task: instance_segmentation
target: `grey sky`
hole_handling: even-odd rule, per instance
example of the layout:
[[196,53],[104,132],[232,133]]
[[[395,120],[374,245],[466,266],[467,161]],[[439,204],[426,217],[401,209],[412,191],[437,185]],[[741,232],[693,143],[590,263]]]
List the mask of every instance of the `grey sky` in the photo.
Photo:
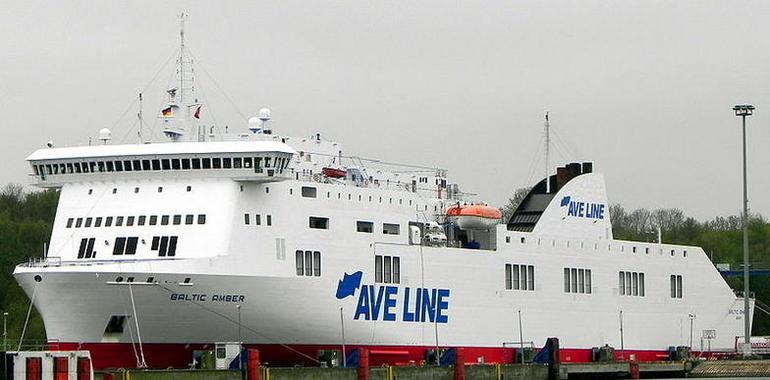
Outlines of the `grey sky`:
[[[543,111],[548,110],[561,144],[552,161],[590,160],[606,175],[610,200],[631,207],[678,207],[701,219],[738,212],[741,206],[739,121],[729,108],[737,102],[752,102],[759,109],[750,121],[750,197],[752,210],[770,216],[770,181],[767,177],[770,103],[770,2],[725,1],[299,1],[273,0],[238,2],[102,2],[0,1],[0,163],[0,183],[27,182],[25,156],[51,138],[59,146],[84,143],[102,127],[110,127],[117,141],[133,142],[134,108],[116,123],[141,89],[146,93],[145,110],[150,125],[174,69],[168,65],[151,87],[144,87],[177,47],[179,10],[188,11],[187,43],[197,60],[198,90],[210,107],[205,108],[206,123],[245,129],[245,121],[216,88],[219,84],[248,118],[262,106],[272,107],[275,132],[305,136],[317,131],[342,142],[346,152],[391,161],[436,165],[449,169],[451,178],[492,204],[501,204],[514,190],[542,176],[542,157],[536,156],[542,137]],[[530,168],[534,159],[541,159],[534,174]]]

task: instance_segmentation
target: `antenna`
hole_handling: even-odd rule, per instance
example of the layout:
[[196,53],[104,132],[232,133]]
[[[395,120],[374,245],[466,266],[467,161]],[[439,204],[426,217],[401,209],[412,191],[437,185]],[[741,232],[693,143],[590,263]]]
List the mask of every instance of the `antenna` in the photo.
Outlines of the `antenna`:
[[180,92],[179,103],[184,105],[184,84],[185,66],[184,51],[185,47],[184,36],[184,26],[187,15],[183,12],[179,14],[180,26],[180,49],[179,62],[180,66],[179,77],[179,88]]
[[550,186],[550,182],[549,178],[550,174],[549,167],[549,156],[550,136],[549,132],[550,127],[549,118],[549,114],[546,110],[545,117],[545,166],[546,193],[551,193]]
[[143,99],[141,91],[138,95],[139,99],[139,110],[137,115],[139,123],[139,127],[138,134],[140,144],[143,143],[143,138],[142,134],[143,126],[143,108],[142,110],[143,103]]

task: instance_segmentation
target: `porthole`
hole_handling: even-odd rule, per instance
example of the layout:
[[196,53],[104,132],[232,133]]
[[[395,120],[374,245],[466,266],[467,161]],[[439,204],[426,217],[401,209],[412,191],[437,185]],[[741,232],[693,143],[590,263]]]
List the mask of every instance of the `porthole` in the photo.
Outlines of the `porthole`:
[[139,193],[139,187],[135,187],[134,189],[134,193]]
[[35,275],[34,277],[34,281],[39,283],[40,282],[42,281],[42,276],[40,275]]

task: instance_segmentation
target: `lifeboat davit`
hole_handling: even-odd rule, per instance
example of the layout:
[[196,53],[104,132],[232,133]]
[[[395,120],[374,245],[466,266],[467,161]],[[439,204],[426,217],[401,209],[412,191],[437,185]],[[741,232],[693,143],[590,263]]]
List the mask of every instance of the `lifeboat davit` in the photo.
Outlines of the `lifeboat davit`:
[[342,178],[346,177],[347,173],[348,172],[344,169],[331,167],[326,167],[322,168],[322,174],[327,177],[334,178]]
[[466,205],[462,206],[459,205],[448,208],[446,215],[453,218],[460,229],[467,230],[487,230],[491,228],[499,222],[502,216],[501,211],[497,208],[485,205]]

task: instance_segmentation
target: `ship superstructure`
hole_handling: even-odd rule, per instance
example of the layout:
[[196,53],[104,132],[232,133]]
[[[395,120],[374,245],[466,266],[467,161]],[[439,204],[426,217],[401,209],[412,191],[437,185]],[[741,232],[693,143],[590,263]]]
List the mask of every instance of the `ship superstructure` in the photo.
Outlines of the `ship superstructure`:
[[511,361],[522,340],[537,344],[552,336],[560,337],[563,361],[589,361],[592,348],[609,344],[642,361],[664,358],[669,347],[687,345],[694,325],[694,345],[708,332],[712,351],[733,351],[743,326],[742,300],[728,287],[701,248],[657,243],[622,241],[613,239],[604,180],[591,163],[570,163],[535,185],[509,220],[501,221],[498,210],[469,198],[443,169],[390,163],[343,154],[342,145],[319,134],[297,138],[273,132],[270,111],[263,109],[238,133],[218,133],[194,124],[200,109],[194,97],[180,104],[180,90],[169,90],[169,105],[161,110],[167,142],[109,145],[109,131],[102,131],[102,145],[40,149],[28,157],[37,186],[60,189],[60,199],[46,257],[17,266],[14,275],[42,315],[50,342],[58,348],[90,349],[96,368],[147,365],[152,367],[187,366],[192,351],[225,340],[260,347],[267,362],[314,364],[319,350],[371,347],[373,363],[420,362],[435,347],[466,347],[470,361]]

